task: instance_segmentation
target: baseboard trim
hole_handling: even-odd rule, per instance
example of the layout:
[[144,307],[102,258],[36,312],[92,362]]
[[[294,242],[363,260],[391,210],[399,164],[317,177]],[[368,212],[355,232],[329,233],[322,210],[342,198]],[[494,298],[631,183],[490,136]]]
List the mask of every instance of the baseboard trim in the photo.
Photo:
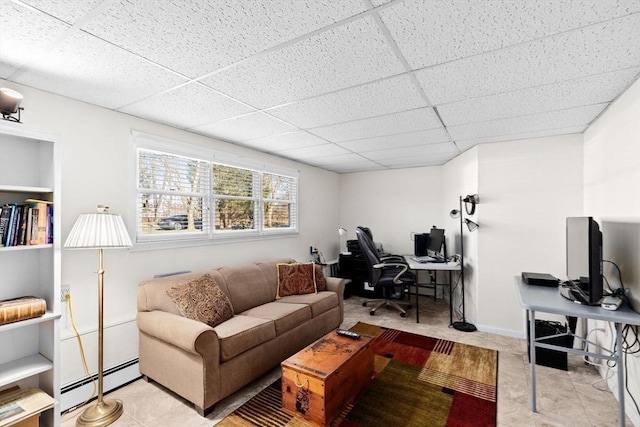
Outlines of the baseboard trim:
[[[136,358],[103,371],[103,392],[106,393],[112,391],[140,378],[139,365],[139,360]],[[65,411],[85,402],[91,395],[93,388],[92,382],[97,380],[98,376],[97,373],[66,385],[61,388],[61,395],[60,410]],[[92,399],[97,398],[94,395]]]

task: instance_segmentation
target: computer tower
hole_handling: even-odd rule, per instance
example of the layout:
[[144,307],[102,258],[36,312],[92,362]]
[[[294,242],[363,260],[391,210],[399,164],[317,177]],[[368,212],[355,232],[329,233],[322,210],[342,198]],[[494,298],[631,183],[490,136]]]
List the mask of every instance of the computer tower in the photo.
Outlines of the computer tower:
[[[536,348],[536,364],[539,365],[564,370],[568,370],[568,361],[566,352],[542,348]],[[535,334],[536,338],[565,333],[567,332],[567,327],[559,322],[536,319],[535,324]],[[544,343],[570,348],[573,346],[573,337],[569,335],[541,340]],[[530,336],[529,321],[527,327],[527,336]],[[528,358],[530,362],[530,345],[528,348]],[[575,322],[572,326],[570,321],[570,328],[575,326]]]

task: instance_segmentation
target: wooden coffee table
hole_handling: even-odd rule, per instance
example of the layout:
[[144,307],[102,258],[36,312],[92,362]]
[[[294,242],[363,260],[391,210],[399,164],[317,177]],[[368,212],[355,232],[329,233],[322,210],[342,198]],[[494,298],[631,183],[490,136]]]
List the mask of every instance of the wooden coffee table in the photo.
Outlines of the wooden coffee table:
[[342,336],[332,331],[314,343],[282,362],[282,397],[283,407],[286,411],[315,424],[325,426],[338,416],[344,407],[370,380],[373,372],[373,352],[371,347],[372,337],[363,334],[358,340]]

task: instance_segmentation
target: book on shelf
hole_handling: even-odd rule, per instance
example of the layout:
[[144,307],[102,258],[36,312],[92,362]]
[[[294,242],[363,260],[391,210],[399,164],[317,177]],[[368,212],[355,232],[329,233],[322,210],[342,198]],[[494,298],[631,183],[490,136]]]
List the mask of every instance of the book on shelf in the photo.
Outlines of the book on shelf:
[[0,246],[8,247],[12,246],[35,245],[42,245],[53,243],[53,207],[52,203],[44,200],[28,199],[23,204],[10,203],[0,206]]
[[[18,386],[14,386],[0,392],[0,427],[19,425],[23,425],[21,422],[34,421],[34,425],[38,425],[37,421],[41,412],[54,407],[57,401],[43,391],[37,388],[32,388],[22,389]],[[31,425],[29,422],[24,425]]]
[[32,296],[24,296],[22,297],[5,300],[0,300],[0,325],[6,324],[43,316],[46,312],[46,300]]

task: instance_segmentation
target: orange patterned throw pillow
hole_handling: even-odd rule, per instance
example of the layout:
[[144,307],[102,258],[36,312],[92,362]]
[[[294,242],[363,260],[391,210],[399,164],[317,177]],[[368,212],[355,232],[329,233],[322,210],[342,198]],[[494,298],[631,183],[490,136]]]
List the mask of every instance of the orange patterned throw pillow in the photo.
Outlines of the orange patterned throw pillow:
[[282,263],[277,264],[278,288],[276,298],[281,298],[285,296],[316,293],[315,272],[314,263]]
[[167,294],[174,302],[177,306],[181,314],[185,317],[202,322],[214,327],[233,317],[233,309],[228,298],[209,274],[203,274],[203,275],[188,282],[173,286],[167,290]]

